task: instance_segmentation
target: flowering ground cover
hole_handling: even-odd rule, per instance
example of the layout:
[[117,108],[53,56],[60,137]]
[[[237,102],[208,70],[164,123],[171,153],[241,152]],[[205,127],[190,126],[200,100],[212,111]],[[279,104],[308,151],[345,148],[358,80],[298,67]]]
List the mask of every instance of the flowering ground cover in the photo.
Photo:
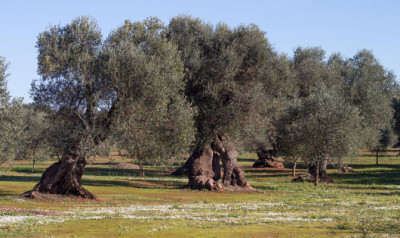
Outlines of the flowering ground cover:
[[[98,200],[93,201],[59,196],[50,196],[45,200],[37,200],[21,199],[18,195],[32,188],[40,178],[41,172],[49,165],[49,161],[42,162],[35,173],[31,173],[29,161],[20,161],[11,169],[2,171],[0,175],[0,237],[186,237],[323,237],[327,236],[344,237],[400,237],[400,158],[392,156],[382,157],[379,166],[374,165],[375,159],[367,154],[349,163],[357,172],[343,175],[332,168],[327,171],[334,180],[335,184],[322,184],[317,187],[307,183],[291,183],[291,169],[251,169],[255,154],[245,154],[240,160],[241,165],[245,167],[247,179],[257,192],[248,193],[226,192],[213,192],[182,189],[187,181],[186,177],[172,177],[166,168],[146,167],[146,177],[139,177],[140,171],[113,169],[105,159],[98,158],[88,167],[83,183],[85,187],[98,196]],[[300,165],[297,173],[306,173],[305,167]]]

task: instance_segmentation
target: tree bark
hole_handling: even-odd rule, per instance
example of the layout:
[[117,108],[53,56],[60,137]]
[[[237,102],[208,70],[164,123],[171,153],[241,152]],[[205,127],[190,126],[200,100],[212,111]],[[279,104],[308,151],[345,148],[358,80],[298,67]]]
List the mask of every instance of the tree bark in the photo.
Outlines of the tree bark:
[[218,135],[212,145],[212,147],[215,153],[218,154],[222,161],[224,169],[223,179],[222,181],[224,186],[230,190],[246,190],[250,191],[254,190],[248,183],[244,176],[244,172],[243,168],[238,165],[237,160],[237,152],[232,142],[230,141],[228,136],[224,136]]
[[214,153],[213,155],[212,164],[212,169],[214,173],[213,179],[216,181],[218,181],[221,177],[221,168],[220,163],[221,159],[220,158],[217,154]]
[[145,175],[144,168],[142,164],[140,162],[139,165],[141,173],[141,177],[144,177]]
[[319,178],[320,163],[318,162],[316,166],[316,173],[314,185],[317,186],[318,186]]
[[271,168],[284,168],[284,164],[278,161],[277,162],[278,156],[278,152],[277,148],[272,149],[274,150],[259,149],[257,152],[258,159],[253,165],[254,168],[270,167]]
[[[237,153],[235,148],[227,136],[217,136],[213,142],[204,146],[202,149],[196,149],[192,156],[188,159],[188,168],[189,188],[206,188],[213,191],[221,191],[225,189],[233,191],[252,191],[254,190],[247,182],[244,175],[244,170],[237,164]],[[220,161],[222,160],[224,170],[222,183],[218,181],[221,176],[221,170]]]
[[292,177],[295,177],[296,175],[296,167],[297,163],[295,160],[293,167],[292,173]]
[[192,188],[198,188],[196,189],[206,188],[213,191],[222,191],[223,189],[222,183],[212,179],[216,177],[215,173],[213,170],[213,163],[214,153],[210,145],[206,145],[203,149],[197,148],[193,154],[189,159],[187,163],[188,167],[188,171],[189,187]]
[[[332,179],[327,176],[327,167],[328,161],[329,160],[325,159],[320,163],[319,162],[318,170],[319,182],[324,183],[332,183],[333,181]],[[309,173],[310,173],[312,177],[310,180],[311,181],[315,181],[317,170],[317,166],[314,164],[310,164],[309,167]]]
[[63,156],[63,158],[46,169],[41,178],[39,183],[30,191],[24,193],[23,196],[29,198],[39,198],[43,196],[43,194],[52,194],[71,195],[84,198],[91,199],[95,199],[96,197],[86,189],[82,187],[81,182],[82,175],[84,174],[85,165],[87,164],[85,158],[74,153],[70,153]]
[[376,165],[379,165],[379,149],[376,149]]
[[175,171],[171,173],[171,175],[178,176],[182,176],[186,175],[187,177],[188,173],[188,168],[189,160],[190,159],[186,160],[185,164],[179,168],[175,170]]

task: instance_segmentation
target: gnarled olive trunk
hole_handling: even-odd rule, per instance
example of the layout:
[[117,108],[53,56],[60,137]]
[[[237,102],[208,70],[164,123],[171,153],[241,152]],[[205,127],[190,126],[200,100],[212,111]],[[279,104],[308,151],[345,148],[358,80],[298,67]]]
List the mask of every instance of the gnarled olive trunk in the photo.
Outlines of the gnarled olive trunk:
[[199,188],[197,189],[206,188],[209,190],[223,190],[223,187],[221,183],[213,179],[217,177],[217,176],[213,169],[213,165],[214,153],[210,145],[206,145],[203,149],[197,149],[189,159],[188,163],[188,169],[189,187],[192,188]]
[[[237,164],[237,151],[227,136],[217,136],[213,142],[209,145],[204,146],[202,149],[196,150],[188,161],[188,169],[189,187],[201,189],[202,188],[206,188],[210,190],[223,190],[223,185],[229,190],[251,191],[253,189],[247,182],[244,175],[244,170]],[[220,164],[220,160],[222,161],[224,170],[222,183],[218,181],[220,178],[221,171]]]
[[40,198],[44,194],[52,194],[71,195],[84,198],[91,199],[95,199],[94,195],[81,186],[81,179],[84,173],[85,166],[87,163],[84,157],[78,155],[74,153],[70,153],[63,156],[63,158],[46,169],[41,178],[39,183],[30,191],[24,193],[23,196],[29,198]]
[[277,160],[278,158],[278,150],[275,148],[272,150],[261,149],[257,151],[258,160],[253,164],[253,167],[256,168],[268,167],[273,168],[284,168],[284,167],[283,163],[282,163]]
[[318,182],[325,183],[332,183],[333,181],[332,179],[327,176],[327,168],[328,160],[326,159],[321,162],[316,164],[319,164],[319,169],[317,169],[317,165],[315,164],[310,164],[309,167],[309,173],[311,174],[311,178],[310,180],[311,182],[315,182],[317,177],[318,179],[317,184]]
[[187,177],[188,173],[188,165],[189,159],[188,159],[183,166],[180,167],[173,172],[172,171],[171,175],[176,176],[184,176],[186,175]]

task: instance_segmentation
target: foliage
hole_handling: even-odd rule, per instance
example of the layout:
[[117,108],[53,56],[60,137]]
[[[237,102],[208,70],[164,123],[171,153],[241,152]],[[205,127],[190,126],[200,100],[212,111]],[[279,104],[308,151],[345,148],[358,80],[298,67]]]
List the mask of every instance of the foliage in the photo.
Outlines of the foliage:
[[328,64],[337,70],[338,75],[341,77],[343,96],[347,102],[359,109],[362,120],[363,132],[362,138],[364,138],[368,148],[373,148],[378,144],[381,137],[381,131],[391,127],[391,121],[393,117],[392,99],[397,88],[397,84],[393,73],[385,69],[375,57],[371,51],[363,50],[358,52],[355,56],[346,60],[339,58],[341,57],[332,58]]
[[378,144],[374,149],[383,150],[387,148],[392,145],[393,145],[394,140],[394,136],[393,132],[391,128],[386,128],[381,130],[381,137]]
[[10,101],[10,97],[7,88],[7,83],[6,79],[8,75],[6,72],[8,65],[3,57],[0,57],[0,135],[1,133],[0,142],[0,164],[6,162],[11,165],[16,157],[18,152],[21,148],[21,138],[25,129],[23,113],[22,99],[14,99]]
[[186,85],[185,91],[188,98],[196,109],[195,119],[197,131],[197,143],[206,143],[219,134],[227,134],[238,141],[239,138],[249,146],[249,139],[256,145],[256,141],[262,144],[270,144],[274,140],[270,138],[275,107],[279,107],[279,99],[283,98],[290,87],[289,68],[285,56],[280,56],[273,50],[264,33],[256,25],[242,26],[231,28],[223,23],[215,26],[210,25],[189,16],[180,16],[172,19],[166,32],[166,38],[175,43],[180,51],[185,70],[184,78]]
[[22,111],[24,130],[23,132],[18,138],[19,143],[18,148],[19,148],[17,156],[18,158],[31,159],[34,163],[38,160],[44,160],[52,158],[53,150],[59,148],[52,148],[50,142],[49,131],[51,126],[49,118],[49,112],[41,108],[36,107],[32,104],[26,104],[22,106]]
[[142,164],[148,164],[169,165],[187,156],[188,150],[193,140],[194,133],[193,126],[193,111],[183,94],[183,70],[181,61],[176,47],[162,38],[163,25],[157,18],[150,18],[144,21],[132,23],[128,21],[109,36],[106,43],[106,53],[110,59],[106,73],[113,82],[115,91],[121,101],[121,111],[118,122],[114,128],[115,138],[119,138],[118,147],[126,150]]
[[24,123],[24,119],[22,100],[20,99],[14,99],[9,103],[5,107],[1,108],[0,129],[2,135],[0,141],[0,163],[6,162],[11,166],[13,162],[22,148],[22,142],[25,135],[24,132],[26,126]]
[[6,79],[8,75],[6,72],[8,67],[8,63],[7,63],[5,58],[0,56],[0,109],[4,107],[9,101],[9,94],[7,88],[7,83]]
[[327,65],[324,61],[325,57],[325,51],[319,47],[315,47],[305,48],[298,47],[294,52],[293,60],[291,61],[292,65],[292,69],[295,74],[296,78],[296,84],[298,91],[299,97],[303,98],[308,96],[312,92],[315,87],[319,87],[321,85],[327,85],[331,78],[327,69]]
[[88,153],[98,141],[105,131],[103,126],[104,116],[100,102],[106,89],[101,80],[99,70],[100,57],[100,52],[102,44],[101,33],[95,21],[87,17],[81,17],[73,20],[71,23],[64,26],[52,26],[45,31],[39,34],[37,43],[38,53],[38,73],[41,77],[39,81],[33,81],[31,93],[36,105],[46,105],[52,110],[57,113],[57,119],[62,126],[59,130],[68,129],[62,133],[64,146],[64,150],[79,150],[84,155]]
[[398,97],[398,93],[400,93],[397,91],[395,96],[392,100],[392,106],[394,111],[393,120],[393,133],[397,136],[397,140],[394,141],[396,145],[396,146],[400,145],[400,139],[399,141],[400,135],[400,101]]
[[321,162],[322,157],[339,159],[350,154],[356,155],[359,149],[366,146],[372,148],[379,146],[381,142],[390,143],[388,130],[391,126],[392,111],[391,100],[397,86],[394,80],[394,75],[390,72],[386,71],[370,51],[365,50],[358,52],[353,58],[345,59],[338,53],[333,55],[325,62],[325,52],[320,48],[299,48],[295,50],[292,62],[292,69],[295,74],[299,95],[291,100],[292,105],[280,122],[279,144],[282,150],[294,158],[299,157],[309,162]]
[[360,142],[361,120],[358,109],[348,104],[335,92],[322,87],[314,89],[307,97],[296,105],[290,106],[286,113],[281,119],[280,130],[281,128],[279,144],[288,156],[300,156],[305,163],[321,163],[328,158],[337,159],[347,156],[357,154],[362,145]]
[[103,41],[100,29],[95,20],[89,17],[78,17],[65,26],[51,26],[38,35],[38,72],[41,78],[33,82],[31,91],[35,104],[23,106],[20,99],[11,100],[6,88],[7,62],[0,56],[0,129],[2,136],[0,143],[0,162],[10,161],[17,157],[45,157],[50,154],[60,157],[67,152],[76,151],[87,157],[101,153],[106,154],[115,139],[117,147],[125,149],[142,163],[157,164],[170,164],[186,155],[195,138],[195,145],[208,143],[217,135],[227,134],[246,150],[256,150],[278,145],[288,156],[301,157],[307,161],[317,161],[324,157],[339,158],[355,154],[360,147],[383,148],[391,143],[392,118],[394,118],[394,132],[398,134],[398,102],[394,95],[398,89],[394,74],[384,68],[371,51],[362,50],[349,59],[335,53],[326,60],[324,50],[319,47],[297,48],[292,59],[275,51],[262,31],[255,25],[242,25],[232,28],[222,23],[215,26],[189,16],[177,16],[166,27],[158,18],[150,18],[141,22],[126,21]]
[[[32,84],[32,94],[37,105],[45,105],[55,112],[54,121],[57,126],[52,128],[51,137],[55,138],[54,143],[65,152],[75,150],[86,157],[98,153],[99,146],[107,147],[107,139],[111,133],[111,128],[124,135],[124,147],[137,157],[143,150],[152,151],[151,155],[139,156],[145,158],[167,158],[179,156],[187,149],[191,140],[191,110],[181,93],[182,87],[182,66],[176,48],[161,37],[162,23],[157,19],[149,19],[143,22],[133,23],[126,21],[124,25],[111,33],[103,43],[100,31],[95,20],[87,17],[80,17],[63,27],[54,26],[39,35],[37,46],[39,50],[39,74],[43,77]],[[136,145],[140,145],[140,150]]]

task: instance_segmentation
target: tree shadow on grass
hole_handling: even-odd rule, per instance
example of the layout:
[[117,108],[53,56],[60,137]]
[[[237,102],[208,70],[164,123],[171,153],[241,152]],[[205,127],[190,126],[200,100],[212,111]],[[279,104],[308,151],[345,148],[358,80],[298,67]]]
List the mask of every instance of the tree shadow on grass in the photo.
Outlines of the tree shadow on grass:
[[157,189],[163,188],[174,189],[181,189],[184,184],[182,182],[176,181],[166,181],[161,179],[159,180],[147,180],[143,179],[145,180],[83,180],[82,183],[83,186],[101,186],[114,187],[119,186],[135,188]]
[[[398,195],[396,196],[399,196],[400,194],[400,192],[398,191],[394,191],[396,192],[370,192],[362,193],[360,192],[359,194],[364,194],[372,196],[387,196],[389,197]],[[359,193],[355,193],[357,194]]]
[[1,181],[14,182],[39,182],[40,180],[40,176],[23,176],[7,175],[4,175],[0,176],[0,183]]
[[355,169],[368,169],[372,168],[377,169],[374,171],[379,171],[384,169],[387,168],[399,170],[400,173],[400,164],[384,164],[380,165],[370,164],[350,164],[349,166],[353,167]]
[[345,174],[331,174],[329,175],[335,182],[336,180],[338,184],[353,184],[372,185],[376,184],[377,185],[400,185],[400,171],[372,171],[370,172],[347,173]]
[[253,163],[257,160],[256,159],[252,158],[237,158],[238,163],[239,162],[244,162]]
[[[128,169],[106,168],[86,167],[85,170],[85,175],[97,176],[120,176],[133,177],[137,177],[141,175],[141,171],[138,169]],[[159,170],[151,169],[145,169],[146,178],[147,177],[156,177],[161,176],[166,174],[167,173]],[[12,169],[12,171],[20,173],[29,174],[33,173],[31,168],[21,167],[16,167]],[[45,169],[35,169],[35,173],[44,173]]]
[[[137,177],[141,176],[141,172],[140,169],[126,169],[106,168],[85,168],[85,175],[98,176],[120,176],[133,177]],[[154,169],[146,169],[144,170],[146,177],[153,177],[151,178],[169,175],[170,172]]]
[[[288,168],[284,169],[274,169],[268,168],[263,169],[263,168],[256,169],[252,168],[254,169],[246,169],[246,175],[245,173],[246,178],[261,178],[261,177],[265,178],[272,177],[270,178],[277,177],[287,177],[292,175],[292,169]],[[308,173],[307,170],[303,169],[297,169],[296,172],[296,174],[301,174]]]
[[[117,180],[91,179],[87,179],[83,178],[82,183],[83,186],[120,186],[140,188],[154,189],[161,188],[174,188],[178,189],[182,187],[183,183],[184,182],[167,180],[161,178],[157,179],[152,178],[148,180],[142,178],[137,180],[134,179],[130,180]],[[8,175],[0,176],[0,182],[32,182],[36,183],[40,181],[40,176],[26,176]],[[0,196],[4,196],[4,193],[0,193]],[[16,194],[11,194],[14,195]]]
[[[400,155],[398,154],[394,155],[379,155],[379,159],[384,159],[386,157],[394,158],[398,158]],[[371,157],[376,158],[376,155],[372,154],[363,154],[362,157]],[[395,151],[398,152],[400,151]]]

